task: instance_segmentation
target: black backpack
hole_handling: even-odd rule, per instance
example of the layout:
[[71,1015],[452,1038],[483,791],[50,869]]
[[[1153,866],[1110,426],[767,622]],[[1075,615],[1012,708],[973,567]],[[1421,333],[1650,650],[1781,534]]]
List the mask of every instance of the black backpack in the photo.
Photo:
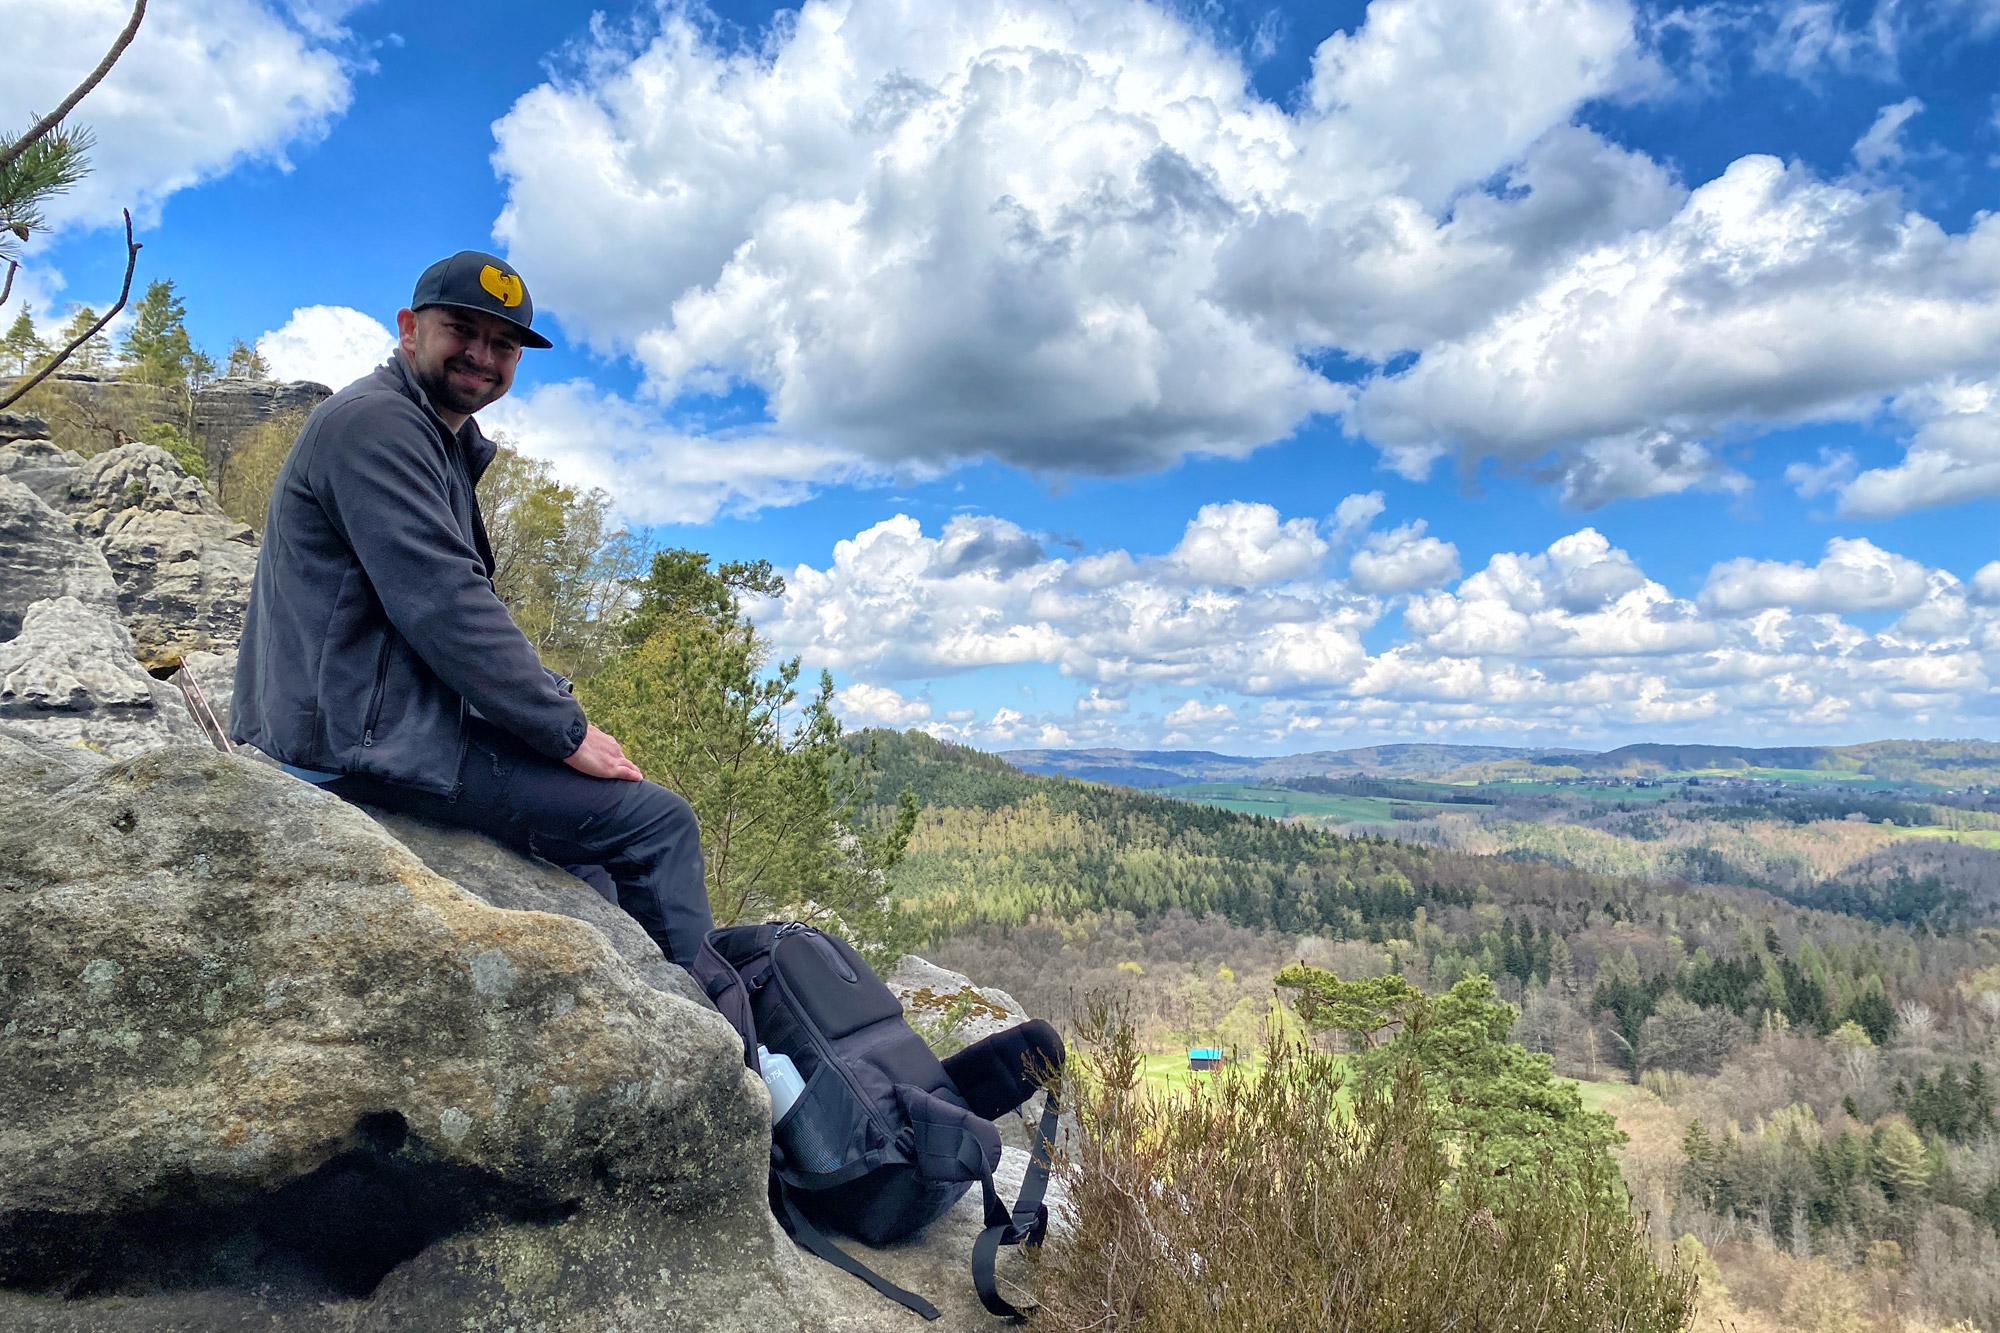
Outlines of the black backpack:
[[876,1246],[908,1237],[947,1211],[978,1181],[983,1191],[986,1225],[971,1256],[974,1282],[983,1306],[1004,1318],[1024,1314],[998,1294],[993,1268],[1000,1246],[1040,1244],[1047,1226],[1046,1189],[1058,1101],[1050,1087],[1019,1198],[1009,1210],[992,1181],[1002,1148],[993,1119],[1023,1105],[1063,1065],[1064,1044],[1050,1024],[1036,1019],[995,1035],[940,1061],[906,1022],[900,1002],[846,942],[799,922],[724,928],[709,932],[691,973],[744,1040],[746,1064],[755,1069],[758,1044],[793,1059],[805,1088],[773,1129],[770,1187],[774,1211],[787,1232],[810,1251],[929,1320],[940,1316],[934,1305],[866,1268],[827,1239],[823,1229],[837,1229]]

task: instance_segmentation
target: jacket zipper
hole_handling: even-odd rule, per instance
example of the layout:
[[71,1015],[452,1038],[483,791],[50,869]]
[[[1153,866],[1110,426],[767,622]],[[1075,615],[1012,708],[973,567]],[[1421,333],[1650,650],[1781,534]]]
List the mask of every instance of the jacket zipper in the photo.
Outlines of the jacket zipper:
[[363,748],[372,747],[374,731],[379,719],[379,714],[384,701],[386,680],[392,641],[386,634],[379,657],[371,704],[362,742]]
[[900,1153],[895,1132],[880,1114],[871,1097],[864,1094],[857,1081],[836,1056],[829,1041],[825,1039],[816,1022],[812,1020],[790,985],[775,957],[776,944],[788,934],[808,932],[814,929],[801,923],[787,923],[773,939],[770,975],[775,978],[788,1003],[801,1021],[800,1026],[806,1031],[821,1062],[834,1068],[871,1121],[881,1133],[889,1149]]
[[457,765],[454,770],[455,780],[454,786],[448,800],[456,802],[464,787],[463,774],[469,742],[469,733],[467,724],[468,706],[467,701],[461,696],[459,715],[459,741]]

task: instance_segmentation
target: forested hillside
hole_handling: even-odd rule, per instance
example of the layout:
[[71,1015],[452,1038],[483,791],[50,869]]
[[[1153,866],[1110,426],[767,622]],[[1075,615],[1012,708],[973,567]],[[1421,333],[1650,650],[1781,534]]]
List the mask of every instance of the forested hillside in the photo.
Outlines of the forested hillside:
[[[1092,783],[1025,774],[998,758],[915,734],[875,733],[883,800],[909,786],[924,805],[906,855],[889,883],[930,937],[931,957],[1012,991],[1034,1010],[1064,1017],[1085,994],[1118,994],[1158,1050],[1198,1043],[1251,1051],[1273,1016],[1289,1022],[1271,987],[1277,970],[1295,958],[1351,978],[1398,973],[1434,995],[1479,972],[1519,1009],[1512,1037],[1588,1087],[1629,1085],[1619,1107],[1624,1177],[1661,1245],[1675,1241],[1709,1280],[1709,1313],[1740,1329],[1856,1330],[1920,1309],[2000,1327],[2000,1134],[1994,1133],[1996,1055],[2000,1053],[2000,932],[1861,901],[1869,916],[1804,907],[1752,886],[1584,870],[1547,850],[1497,855],[1324,830]],[[1720,794],[1687,801],[1684,821],[1764,837],[1770,829],[1814,830],[1825,815],[1856,837],[1945,817],[1937,806],[1863,795],[1865,823],[1847,823],[1849,799],[1774,811],[1764,800]],[[1592,833],[1546,810],[1531,826],[1552,840]],[[1651,807],[1631,802],[1607,818],[1645,820]],[[1990,815],[1950,807],[1977,824]]]

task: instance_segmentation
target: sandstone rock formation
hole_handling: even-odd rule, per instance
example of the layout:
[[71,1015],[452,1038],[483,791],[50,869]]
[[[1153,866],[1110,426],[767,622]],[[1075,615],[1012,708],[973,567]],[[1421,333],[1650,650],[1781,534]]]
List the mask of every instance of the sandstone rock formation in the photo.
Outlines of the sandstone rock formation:
[[[12,639],[19,631],[30,604],[48,599],[66,597],[115,615],[118,593],[110,568],[97,548],[78,537],[66,516],[52,508],[33,489],[0,472],[0,640]],[[0,465],[4,465],[13,450],[0,450]]]
[[113,757],[127,757],[170,744],[203,743],[205,739],[174,688],[150,677],[133,656],[130,636],[117,621],[69,596],[36,602],[28,608],[18,636],[0,645],[0,727],[31,738],[81,745]]
[[0,429],[0,474],[32,490],[51,508],[61,510],[67,505],[69,483],[75,472],[85,461],[81,455],[60,449],[48,441],[46,424],[28,418],[40,432],[32,436],[9,436],[5,429]]
[[253,530],[228,518],[200,483],[188,475],[163,449],[135,443],[91,458],[77,471],[70,485],[69,511],[77,530],[101,549],[118,585],[118,600],[140,660],[150,667],[172,667],[189,652],[233,646],[239,638],[257,558]]
[[436,874],[355,808],[273,770],[209,750],[173,747],[105,768],[0,831],[0,972],[8,982],[8,1021],[0,1040],[0,1327],[131,1328],[138,1294],[176,1291],[212,1324],[355,1330],[460,1327],[802,1329],[825,1300],[773,1223],[763,1196],[769,1105],[729,1026],[706,1007],[647,985],[594,927],[555,915],[497,910]]
[[[470,833],[364,811],[264,765],[195,746],[160,749],[121,762],[0,732],[0,786],[44,794],[0,834],[0,972],[9,998],[0,1056],[0,1329],[35,1333],[250,1328],[290,1333],[448,1328],[730,1330],[988,1330],[1003,1327],[977,1305],[966,1266],[983,1221],[976,1189],[916,1240],[879,1249],[846,1243],[868,1265],[935,1301],[945,1318],[931,1326],[797,1249],[776,1230],[764,1193],[769,1104],[729,1028],[634,924],[573,878]],[[1026,1157],[1009,1149],[998,1178],[1015,1191]],[[1019,1282],[1021,1259],[1006,1254],[1002,1280]]]
[[934,1038],[948,1038],[965,1046],[1025,1021],[1029,1016],[1014,998],[999,988],[975,986],[967,976],[938,966],[914,955],[903,955],[885,982],[898,997],[913,1025]]
[[19,440],[48,440],[49,428],[46,420],[28,413],[0,411],[0,446],[5,446]]
[[226,377],[212,381],[193,393],[190,418],[193,435],[200,439],[212,475],[218,461],[232,456],[239,441],[258,425],[277,416],[308,413],[333,392],[328,386],[310,381],[289,382]]

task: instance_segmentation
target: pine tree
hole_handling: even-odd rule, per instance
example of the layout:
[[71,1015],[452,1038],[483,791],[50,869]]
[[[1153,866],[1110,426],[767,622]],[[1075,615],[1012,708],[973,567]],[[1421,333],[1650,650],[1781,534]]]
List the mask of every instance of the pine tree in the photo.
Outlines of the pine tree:
[[226,377],[268,380],[271,375],[269,365],[258,350],[238,338],[233,341],[223,372]]
[[1877,1130],[1872,1152],[1874,1176],[1897,1201],[1904,1201],[1919,1196],[1930,1178],[1930,1166],[1923,1144],[1909,1125],[1896,1118]]
[[1970,1136],[1993,1132],[1997,1129],[1993,1095],[1985,1068],[1980,1061],[1972,1061],[1965,1081],[1964,1092],[1967,1109],[1967,1131]]
[[[71,356],[70,364],[79,370],[96,371],[104,369],[109,363],[111,355],[107,337],[101,331],[82,343]],[[72,315],[60,334],[61,343],[65,346],[82,336],[97,323],[99,316],[90,306],[80,306],[74,308]]]
[[842,745],[830,676],[822,672],[818,689],[802,702],[798,697],[799,659],[771,664],[769,645],[740,611],[731,565],[711,570],[706,555],[678,550],[659,556],[640,600],[653,628],[645,641],[576,689],[591,716],[619,740],[642,771],[686,798],[699,816],[711,908],[719,924],[781,916],[822,921],[853,940],[873,966],[886,969],[910,942],[914,924],[889,897],[885,874],[899,861],[916,824],[915,796],[906,790],[893,828],[878,831],[857,820],[862,804],[873,794],[877,769],[872,748],[859,756]]
[[[41,206],[55,196],[67,192],[90,171],[86,153],[94,144],[89,130],[60,127],[29,145],[17,159],[0,169],[0,267],[20,262],[22,245],[37,231],[46,230]],[[9,148],[17,141],[15,136],[0,134],[0,149]]]
[[120,346],[123,359],[143,381],[164,387],[186,388],[206,370],[212,374],[214,363],[194,349],[185,326],[186,306],[170,279],[150,281],[144,297],[136,308],[136,318]]
[[24,301],[4,338],[0,338],[0,349],[4,349],[5,359],[9,370],[16,374],[27,374],[49,355],[50,349],[36,333],[32,318],[32,307]]

